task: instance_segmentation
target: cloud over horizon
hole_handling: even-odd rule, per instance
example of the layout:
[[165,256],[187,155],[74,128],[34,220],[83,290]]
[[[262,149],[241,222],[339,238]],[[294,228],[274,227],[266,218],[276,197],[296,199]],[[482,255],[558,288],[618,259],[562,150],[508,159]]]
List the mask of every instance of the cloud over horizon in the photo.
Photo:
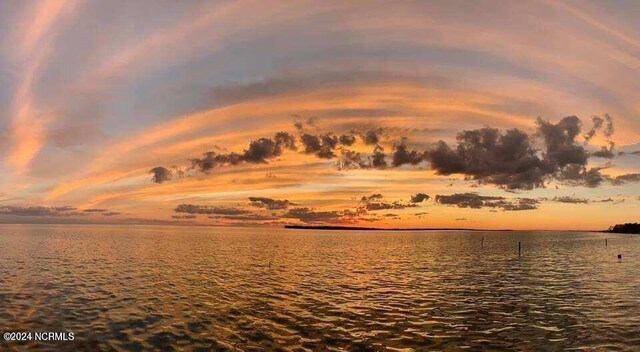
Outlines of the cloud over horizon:
[[498,208],[507,211],[513,211],[534,210],[538,209],[539,201],[531,198],[522,198],[510,199],[500,196],[485,196],[474,193],[456,193],[458,194],[444,195],[436,195],[435,199],[436,203],[463,208],[479,209],[484,208]]

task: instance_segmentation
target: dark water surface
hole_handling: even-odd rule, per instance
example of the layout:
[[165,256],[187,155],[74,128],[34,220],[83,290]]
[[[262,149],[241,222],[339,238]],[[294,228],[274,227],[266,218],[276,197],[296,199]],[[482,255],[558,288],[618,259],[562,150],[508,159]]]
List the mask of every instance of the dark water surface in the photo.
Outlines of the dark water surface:
[[[136,226],[65,226],[1,225],[0,230],[0,331],[73,331],[74,342],[0,342],[0,350],[94,351],[185,350],[313,350],[400,351],[423,350],[507,350],[538,351],[584,350],[640,350],[640,236],[571,232],[475,232],[453,231],[409,232],[331,232],[275,229],[242,229]],[[522,257],[518,260],[517,241],[522,241]]]

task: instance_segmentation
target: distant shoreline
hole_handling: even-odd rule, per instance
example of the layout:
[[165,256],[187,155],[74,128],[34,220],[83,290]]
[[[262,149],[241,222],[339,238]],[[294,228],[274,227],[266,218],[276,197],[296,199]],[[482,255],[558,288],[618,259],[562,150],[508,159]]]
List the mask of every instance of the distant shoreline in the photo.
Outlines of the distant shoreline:
[[622,224],[612,225],[609,229],[603,231],[603,232],[608,233],[631,234],[640,234],[640,223],[626,223]]
[[[235,223],[233,226],[217,224],[211,224],[188,222],[172,223],[168,224],[156,223],[151,223],[99,222],[68,223],[60,222],[4,222],[0,221],[0,226],[11,225],[56,226],[68,226],[72,227],[93,226],[144,227],[187,227],[210,228],[220,229],[227,228],[265,228],[276,229],[280,228],[301,229],[315,229],[324,230],[315,226],[299,225],[264,225],[250,224],[246,227]],[[355,227],[326,226],[330,230],[340,230],[387,231],[471,231],[479,232],[482,231],[506,232],[527,231],[564,232],[581,232],[604,233],[619,233],[606,230],[588,229],[550,229],[546,228],[538,229],[487,229],[465,228],[385,228],[363,227]]]
[[451,231],[487,231],[508,232],[515,231],[510,229],[485,229],[463,228],[379,228],[373,227],[339,226],[334,226],[320,225],[316,226],[310,225],[285,225],[284,228],[287,229],[316,230],[326,230],[333,231],[331,230],[358,231],[439,231],[437,230],[444,231],[442,230]]

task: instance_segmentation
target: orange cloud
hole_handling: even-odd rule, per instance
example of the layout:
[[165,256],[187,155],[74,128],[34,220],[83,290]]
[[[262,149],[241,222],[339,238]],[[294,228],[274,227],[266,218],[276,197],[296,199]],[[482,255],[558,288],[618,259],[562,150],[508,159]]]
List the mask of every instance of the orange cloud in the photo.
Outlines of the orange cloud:
[[22,66],[22,80],[19,84],[12,103],[12,117],[10,127],[10,136],[11,144],[6,156],[5,162],[19,174],[23,172],[31,160],[44,144],[44,130],[52,117],[45,110],[39,108],[34,100],[32,88],[52,50],[51,45],[53,28],[60,20],[74,5],[74,1],[58,0],[39,1],[32,7],[27,10],[12,40],[16,43],[14,59],[18,66]]

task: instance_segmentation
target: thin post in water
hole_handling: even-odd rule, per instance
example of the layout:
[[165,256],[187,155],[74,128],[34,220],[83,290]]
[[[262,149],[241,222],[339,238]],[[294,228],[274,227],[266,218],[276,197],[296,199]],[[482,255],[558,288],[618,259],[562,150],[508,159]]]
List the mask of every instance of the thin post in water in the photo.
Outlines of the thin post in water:
[[608,239],[605,238],[605,246],[608,247]]
[[481,243],[481,248],[483,248],[484,244],[484,236],[482,236]]
[[521,255],[521,241],[518,241],[518,254],[520,258]]

